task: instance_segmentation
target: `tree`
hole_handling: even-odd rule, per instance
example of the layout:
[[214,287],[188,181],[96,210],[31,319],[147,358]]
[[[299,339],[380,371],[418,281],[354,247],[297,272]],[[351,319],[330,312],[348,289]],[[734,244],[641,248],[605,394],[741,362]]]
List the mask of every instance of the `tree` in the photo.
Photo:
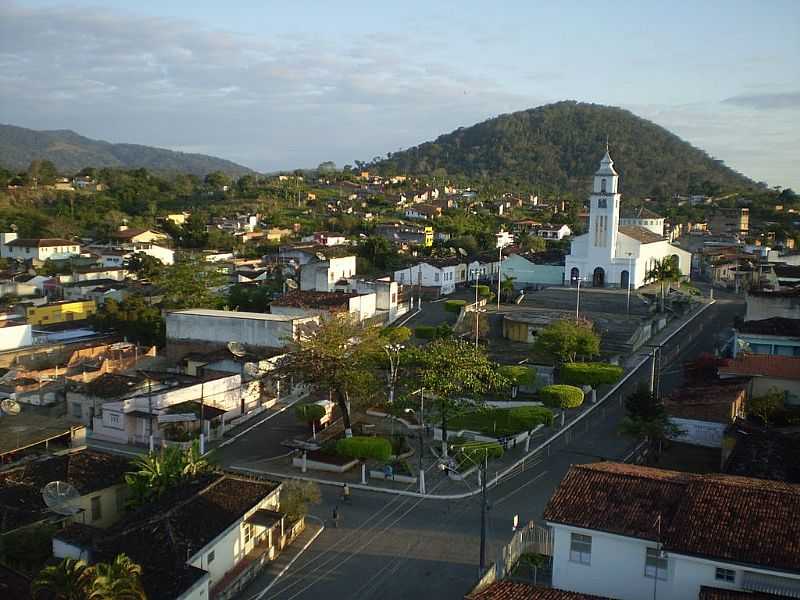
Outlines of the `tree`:
[[135,252],[127,261],[127,269],[135,274],[140,278],[145,278],[149,279],[157,276],[160,272],[163,265],[162,261],[157,258],[143,252]]
[[590,357],[598,355],[600,347],[600,337],[593,330],[591,323],[586,321],[560,320],[549,325],[539,332],[534,347],[536,351],[553,356],[557,362],[575,362],[577,356]]
[[664,311],[666,285],[670,282],[679,280],[682,276],[679,266],[673,257],[666,257],[655,261],[653,265],[645,274],[645,281],[657,281],[660,285],[660,312]]
[[321,174],[333,174],[336,170],[336,164],[332,161],[326,161],[319,164],[317,170]]
[[54,183],[58,177],[58,173],[56,168],[52,162],[48,160],[33,160],[30,164],[28,171],[28,175],[31,180],[36,180],[37,185],[50,185]]
[[31,585],[31,595],[34,599],[43,598],[51,598],[55,600],[86,600],[91,589],[94,575],[93,570],[85,561],[66,558],[57,564],[45,567]]
[[321,496],[319,488],[316,483],[310,481],[294,480],[284,481],[280,494],[280,507],[281,511],[285,512],[290,522],[296,521],[308,514],[308,504],[317,504],[321,501]]
[[783,407],[784,403],[784,395],[777,387],[772,387],[765,395],[750,398],[747,403],[747,413],[758,418],[765,426],[769,426],[773,416],[776,411]]
[[512,301],[515,297],[515,293],[514,282],[515,278],[504,274],[500,287],[500,297],[501,301],[507,303]]
[[375,399],[380,386],[376,371],[383,352],[384,342],[377,327],[366,327],[350,318],[333,318],[306,327],[293,345],[283,368],[309,385],[329,391],[335,399],[343,419],[346,437],[352,437],[351,414],[351,403],[363,404]]
[[206,185],[216,190],[223,191],[230,187],[232,180],[228,175],[221,171],[215,171],[206,175],[205,180]]
[[670,419],[662,402],[644,386],[640,386],[625,402],[626,414],[621,423],[619,431],[624,435],[638,439],[644,439],[650,450],[649,454],[655,457],[659,457],[664,443],[683,433],[682,429],[675,425]]
[[158,307],[147,304],[141,295],[131,295],[121,302],[112,298],[108,299],[98,311],[90,317],[90,321],[94,326],[103,331],[112,330],[116,331],[129,340],[148,346],[163,346],[165,337],[165,327],[161,311]]
[[414,350],[409,356],[414,373],[414,386],[424,388],[426,395],[434,398],[441,419],[443,448],[446,452],[448,418],[456,411],[470,406],[481,405],[481,395],[494,390],[499,390],[509,386],[510,382],[498,372],[498,366],[489,360],[487,353],[483,348],[477,348],[471,343],[458,339],[439,339]]
[[221,299],[217,289],[224,284],[226,278],[224,274],[219,271],[217,266],[206,262],[200,257],[187,257],[177,261],[172,265],[166,266],[154,280],[155,285],[162,291],[164,296],[163,303],[166,308],[176,309],[187,308],[216,308],[220,305]]
[[190,447],[185,450],[172,446],[163,448],[160,453],[150,453],[138,456],[133,460],[134,471],[126,473],[125,480],[132,495],[131,506],[139,506],[153,499],[159,497],[185,480],[193,480],[210,470],[210,464],[199,454],[199,444],[195,441]]
[[522,237],[519,243],[521,250],[526,251],[539,252],[545,250],[547,246],[546,240],[539,236],[528,234]]
[[92,584],[88,600],[146,600],[146,596],[142,587],[141,580],[142,568],[124,554],[118,554],[113,563],[98,563],[94,568],[95,579]]
[[518,390],[520,386],[529,386],[534,384],[537,378],[537,372],[535,368],[527,365],[503,365],[498,368],[499,373],[511,382],[511,394],[512,398],[516,398]]

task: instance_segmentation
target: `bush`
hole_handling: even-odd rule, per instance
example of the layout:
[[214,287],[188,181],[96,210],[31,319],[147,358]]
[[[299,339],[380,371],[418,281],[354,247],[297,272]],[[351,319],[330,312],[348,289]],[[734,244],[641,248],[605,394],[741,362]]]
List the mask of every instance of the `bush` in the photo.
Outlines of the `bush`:
[[379,437],[355,436],[350,438],[344,438],[337,441],[336,446],[336,450],[337,454],[351,458],[366,459],[374,459],[385,462],[391,458],[392,452],[392,446],[388,439]]
[[584,395],[581,389],[570,385],[557,384],[543,387],[539,391],[539,398],[546,406],[565,409],[578,407],[584,402]]
[[504,365],[499,367],[498,372],[503,376],[511,381],[513,385],[531,385],[535,383],[537,376],[537,372],[535,368],[523,365]]
[[480,465],[486,457],[493,459],[501,458],[503,454],[503,447],[497,442],[466,441],[451,445],[459,470],[466,470],[473,466]]
[[621,377],[623,373],[623,368],[619,366],[606,363],[598,363],[574,362],[565,364],[560,368],[559,381],[564,384],[577,386],[584,385],[589,385],[595,388],[600,385],[616,383]]
[[325,409],[321,405],[312,403],[296,405],[295,411],[296,417],[300,420],[306,422],[318,421],[318,420],[322,419],[325,414]]
[[422,339],[434,339],[436,332],[436,327],[428,325],[424,325],[417,327],[414,331],[416,337]]
[[493,294],[489,286],[487,285],[477,285],[477,293],[480,298],[484,298],[492,296]]
[[553,412],[545,407],[532,406],[534,407],[521,407],[506,409],[487,409],[467,413],[451,418],[449,424],[452,429],[465,429],[478,432],[490,436],[507,436],[529,431],[541,424],[550,426],[553,421]]
[[464,300],[447,300],[444,305],[444,309],[449,312],[457,314],[460,313],[461,309],[468,303]]

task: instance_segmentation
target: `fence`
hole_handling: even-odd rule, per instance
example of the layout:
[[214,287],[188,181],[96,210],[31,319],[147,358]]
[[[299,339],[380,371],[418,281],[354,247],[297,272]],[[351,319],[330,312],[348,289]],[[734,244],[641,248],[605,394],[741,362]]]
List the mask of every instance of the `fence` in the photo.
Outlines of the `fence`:
[[[539,464],[552,452],[566,448],[579,433],[587,433],[592,427],[600,425],[612,416],[623,416],[625,398],[630,395],[644,382],[649,384],[653,373],[653,354],[644,358],[637,364],[617,383],[594,404],[560,430],[506,469],[495,474],[494,478],[488,481],[488,485],[492,486],[524,472]],[[684,323],[659,344],[654,344],[660,348],[660,355],[655,365],[669,364],[677,358],[680,352],[691,344],[704,333],[706,325],[702,320],[695,325],[694,320],[714,304],[713,300],[700,308]],[[693,326],[686,331],[689,324]]]

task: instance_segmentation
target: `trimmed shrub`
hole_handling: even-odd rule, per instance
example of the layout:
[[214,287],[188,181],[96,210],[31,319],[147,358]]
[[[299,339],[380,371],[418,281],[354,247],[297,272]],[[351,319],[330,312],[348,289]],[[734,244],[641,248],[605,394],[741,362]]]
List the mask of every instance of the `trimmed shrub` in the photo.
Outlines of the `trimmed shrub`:
[[414,329],[414,333],[417,338],[424,339],[434,339],[436,332],[436,327],[428,325],[422,325]]
[[503,454],[503,448],[498,442],[466,441],[453,444],[451,447],[455,455],[459,470],[466,470],[473,466],[480,465],[487,456],[491,459],[501,458]]
[[349,438],[344,438],[337,441],[336,446],[336,450],[337,454],[351,458],[366,459],[375,459],[381,461],[387,461],[391,458],[392,452],[392,446],[388,439],[379,437],[356,436]]
[[309,403],[305,404],[296,405],[295,411],[296,417],[300,420],[306,422],[318,421],[318,420],[322,419],[325,414],[325,409],[321,405],[313,403]]
[[477,286],[477,293],[479,297],[484,298],[488,297],[493,295],[493,293],[488,285],[481,284]]
[[537,376],[537,372],[535,368],[523,365],[504,365],[499,367],[498,372],[504,377],[510,380],[513,385],[531,385],[535,383]]
[[457,314],[460,313],[461,309],[468,303],[464,300],[447,300],[444,304],[444,309],[449,312]]
[[536,406],[530,407],[520,407],[505,409],[496,409],[492,408],[465,413],[451,418],[449,424],[452,429],[465,429],[478,432],[490,436],[507,436],[529,431],[541,424],[548,425],[552,424],[554,416],[550,409]]
[[616,383],[621,377],[623,373],[623,368],[619,366],[606,363],[590,362],[574,362],[564,364],[561,368],[559,374],[559,381],[564,384],[577,386],[584,385],[589,385],[595,388],[600,385]]
[[584,400],[584,395],[581,389],[570,385],[557,384],[544,387],[539,390],[539,399],[547,406],[564,409],[580,407]]

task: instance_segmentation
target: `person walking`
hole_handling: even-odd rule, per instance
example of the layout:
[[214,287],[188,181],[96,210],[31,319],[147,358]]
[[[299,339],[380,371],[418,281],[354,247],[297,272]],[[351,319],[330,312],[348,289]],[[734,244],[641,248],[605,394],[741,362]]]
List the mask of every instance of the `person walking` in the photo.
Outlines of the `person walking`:
[[342,499],[344,503],[350,503],[350,497],[351,499],[349,485],[345,483],[343,486],[342,493]]
[[333,508],[332,514],[332,518],[334,526],[334,528],[338,528],[339,517],[338,506],[337,506]]

